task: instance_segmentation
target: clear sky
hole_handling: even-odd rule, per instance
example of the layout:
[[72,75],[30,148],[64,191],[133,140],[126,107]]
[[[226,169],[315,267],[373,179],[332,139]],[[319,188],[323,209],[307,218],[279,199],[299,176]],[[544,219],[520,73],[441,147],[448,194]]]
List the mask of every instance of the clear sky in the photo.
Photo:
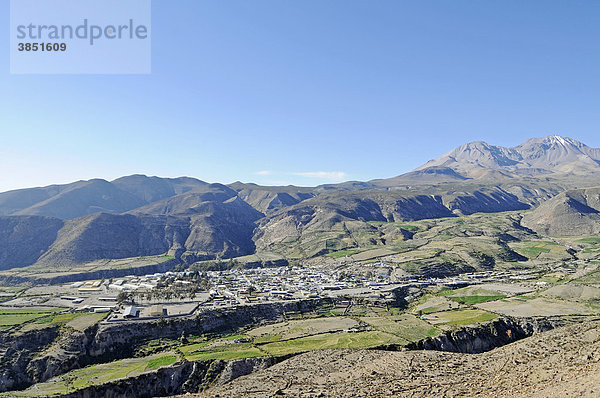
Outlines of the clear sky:
[[[0,117],[0,191],[97,177],[108,179],[135,173],[169,177],[186,175],[212,182],[246,182],[305,185],[389,177],[404,173],[467,141],[481,140],[511,147],[531,137],[555,134],[568,136],[600,148],[600,1],[538,1],[262,0],[154,0],[152,7],[152,75],[9,75],[8,29],[1,30]],[[5,27],[9,21],[9,6],[7,1],[1,3]]]

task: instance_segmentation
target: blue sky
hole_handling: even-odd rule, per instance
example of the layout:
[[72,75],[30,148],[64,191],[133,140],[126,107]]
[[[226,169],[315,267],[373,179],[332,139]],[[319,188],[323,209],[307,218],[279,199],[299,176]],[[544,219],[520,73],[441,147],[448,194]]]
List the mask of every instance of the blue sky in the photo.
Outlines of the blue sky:
[[[600,3],[591,1],[452,1],[262,0],[152,1],[152,75],[9,75],[9,32],[2,30],[0,58],[5,67],[0,75],[2,122],[0,126],[0,191],[97,177],[108,179],[135,173],[164,176],[193,176],[207,181],[228,183],[237,180],[267,184],[315,185],[324,183],[389,177],[404,173],[465,142],[479,140],[512,147],[531,137],[559,134],[581,140],[591,146],[600,147]],[[2,2],[4,24],[9,25],[9,4]]]

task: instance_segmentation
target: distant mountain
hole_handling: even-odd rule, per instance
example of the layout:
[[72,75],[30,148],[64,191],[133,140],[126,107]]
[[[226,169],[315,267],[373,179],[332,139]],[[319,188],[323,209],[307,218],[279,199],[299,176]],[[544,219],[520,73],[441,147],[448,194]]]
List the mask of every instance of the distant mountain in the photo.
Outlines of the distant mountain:
[[514,148],[523,158],[522,162],[529,167],[543,169],[554,172],[560,171],[562,172],[571,173],[592,171],[597,172],[600,167],[600,149],[595,148],[591,148],[580,142],[573,139],[554,135],[543,138],[533,138]]
[[468,178],[458,173],[450,167],[440,166],[432,166],[413,171],[399,176],[388,179],[373,180],[369,182],[375,186],[379,186],[383,187],[420,184],[433,184],[441,182],[458,182],[467,180]]
[[67,186],[55,195],[43,201],[37,203],[27,208],[14,212],[13,215],[39,215],[67,219],[77,217],[81,215],[102,212],[120,213],[132,208],[143,205],[143,201],[131,194],[118,188],[106,181],[98,179],[98,180],[83,181],[71,184]]
[[80,181],[69,184],[18,190],[0,193],[0,215],[39,215],[67,219],[71,219],[94,213],[101,212],[118,214],[129,211],[164,198],[170,197],[197,189],[202,189],[209,184],[202,181],[187,177],[172,179],[134,175],[120,178],[112,182],[100,179],[94,179],[87,181]]
[[473,142],[460,146],[436,159],[430,161],[415,170],[419,171],[427,170],[433,167],[441,167],[450,168],[462,176],[472,178],[480,178],[486,175],[481,171],[486,170],[501,171],[505,177],[526,176],[535,176],[551,174],[577,174],[600,173],[600,149],[591,148],[580,142],[573,139],[553,135],[542,138],[531,139],[514,148],[507,148],[488,144],[484,142]]
[[[600,149],[591,148],[578,141],[558,136],[550,136],[543,138],[533,138],[514,148],[507,148],[488,144],[480,141],[462,145],[410,172],[396,177],[365,182],[351,181],[339,184],[330,184],[312,188],[288,187],[262,187],[255,184],[234,183],[229,186],[208,183],[191,177],[164,178],[135,175],[123,177],[111,182],[97,179],[47,187],[26,189],[0,193],[0,215],[37,215],[71,219],[99,212],[118,214],[127,212],[153,214],[172,214],[184,212],[196,203],[208,200],[210,195],[220,201],[237,195],[261,213],[270,214],[323,193],[344,191],[413,189],[417,186],[428,186],[434,188],[422,193],[436,193],[435,187],[440,184],[451,184],[467,191],[473,191],[481,188],[483,184],[500,185],[509,192],[515,191],[520,200],[530,203],[538,203],[531,199],[531,192],[542,191],[554,194],[561,191],[562,187],[575,188],[589,186],[589,182],[580,179],[593,179],[600,186]],[[519,195],[520,188],[513,188],[512,180],[517,180],[520,187],[528,192],[529,198]],[[555,186],[561,187],[557,192]]]

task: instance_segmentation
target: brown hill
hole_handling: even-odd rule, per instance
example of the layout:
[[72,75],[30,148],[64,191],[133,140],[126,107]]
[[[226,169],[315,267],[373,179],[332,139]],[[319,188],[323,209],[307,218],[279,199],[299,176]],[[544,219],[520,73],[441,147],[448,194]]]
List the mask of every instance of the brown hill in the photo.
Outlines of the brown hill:
[[[162,215],[194,213],[194,208],[205,202],[209,202],[222,203],[232,198],[236,197],[237,193],[236,191],[222,184],[206,184],[191,191],[157,201],[135,209],[130,212],[134,214],[149,214]],[[248,206],[249,210],[252,207]]]
[[45,253],[36,261],[40,264],[59,266],[88,262],[100,259],[113,259],[164,254],[169,254],[188,262],[219,257],[233,257],[254,253],[254,244],[251,238],[256,220],[262,215],[236,197],[222,203],[207,202],[195,208],[193,212],[176,216],[154,215],[119,215],[99,213],[67,221]]
[[553,198],[543,203],[538,207],[524,216],[523,220],[523,224],[542,234],[554,236],[593,235],[600,233],[600,188],[589,188],[569,191],[560,194]]
[[[0,258],[11,259],[4,264],[26,265],[35,260],[34,250],[42,263],[56,265],[89,261],[101,258],[115,258],[172,252],[189,261],[198,258],[230,257],[254,252],[256,244],[259,250],[278,250],[284,245],[284,252],[295,252],[296,257],[304,258],[347,247],[378,245],[386,239],[399,239],[409,231],[397,230],[398,236],[376,233],[368,222],[395,222],[504,211],[525,210],[566,190],[600,183],[600,151],[568,138],[551,136],[530,140],[512,149],[476,142],[463,145],[411,172],[394,178],[366,182],[352,181],[309,188],[297,187],[267,187],[237,182],[229,185],[211,184],[189,177],[165,178],[132,175],[112,181],[94,180],[0,193],[0,215],[32,215],[53,217],[35,219],[17,218],[5,221],[6,229],[0,237]],[[600,231],[597,205],[591,190],[567,193],[543,204],[525,218],[524,222],[543,233],[555,234],[594,233]],[[23,241],[40,239],[21,255],[15,254],[15,237],[23,233]],[[31,232],[24,233],[16,225],[24,222],[24,231],[34,228],[45,233],[38,238]],[[44,231],[55,231],[59,224],[62,228],[59,234]],[[57,219],[68,220],[63,228]]]

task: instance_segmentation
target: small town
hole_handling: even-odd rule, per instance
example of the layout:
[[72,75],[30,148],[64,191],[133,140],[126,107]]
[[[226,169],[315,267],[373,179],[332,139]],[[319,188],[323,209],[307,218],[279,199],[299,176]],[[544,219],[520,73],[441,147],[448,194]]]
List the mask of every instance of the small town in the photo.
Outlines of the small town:
[[421,288],[434,285],[450,288],[459,288],[476,284],[502,282],[523,282],[537,277],[537,271],[485,271],[444,278],[407,278],[391,281],[385,263],[376,263],[371,266],[381,272],[353,273],[349,271],[329,272],[295,266],[288,266],[267,268],[235,269],[220,271],[188,271],[157,273],[141,276],[128,276],[116,279],[82,281],[56,286],[40,288],[46,293],[42,296],[16,297],[9,305],[50,305],[66,307],[75,312],[109,313],[104,322],[117,322],[188,316],[205,309],[220,308],[295,300],[330,298],[345,305],[354,299],[385,305],[394,301],[393,290],[404,287]]

